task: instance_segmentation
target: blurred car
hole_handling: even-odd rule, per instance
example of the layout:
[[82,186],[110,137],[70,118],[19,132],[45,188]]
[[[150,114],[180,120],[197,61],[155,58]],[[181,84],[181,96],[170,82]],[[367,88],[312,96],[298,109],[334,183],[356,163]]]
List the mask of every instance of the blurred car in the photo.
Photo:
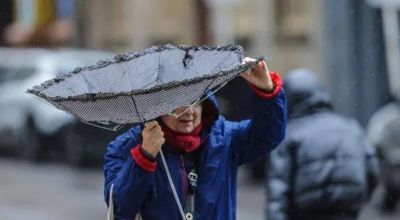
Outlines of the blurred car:
[[102,154],[108,141],[114,138],[116,133],[103,130],[83,124],[72,116],[59,110],[42,100],[25,92],[29,88],[39,84],[44,81],[53,78],[58,74],[69,72],[79,66],[84,66],[96,63],[98,60],[113,57],[112,53],[105,52],[71,49],[48,50],[42,49],[28,49],[0,48],[0,150],[7,152],[16,153],[32,161],[38,161],[46,158],[52,150],[62,151],[69,162],[78,165],[85,164],[88,160],[95,161],[102,160]]

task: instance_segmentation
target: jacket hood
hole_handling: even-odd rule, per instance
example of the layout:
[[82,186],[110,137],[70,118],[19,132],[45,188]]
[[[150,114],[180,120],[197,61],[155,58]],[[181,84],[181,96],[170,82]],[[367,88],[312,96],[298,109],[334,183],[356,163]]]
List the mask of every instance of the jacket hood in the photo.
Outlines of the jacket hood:
[[210,125],[217,119],[220,114],[220,109],[216,98],[215,95],[214,95],[209,92],[205,95],[208,96],[207,99],[204,100],[202,104],[203,110],[202,121]]
[[307,69],[296,69],[289,72],[287,76],[284,79],[284,88],[287,96],[288,104],[288,110],[289,118],[292,118],[306,115],[324,109],[332,109],[331,100],[325,88],[315,74],[311,71]]
[[218,115],[219,113],[220,115],[220,108],[216,97],[213,93],[212,95],[210,92],[206,94],[208,97],[205,101],[209,102],[211,105],[210,107],[214,108],[214,109]]

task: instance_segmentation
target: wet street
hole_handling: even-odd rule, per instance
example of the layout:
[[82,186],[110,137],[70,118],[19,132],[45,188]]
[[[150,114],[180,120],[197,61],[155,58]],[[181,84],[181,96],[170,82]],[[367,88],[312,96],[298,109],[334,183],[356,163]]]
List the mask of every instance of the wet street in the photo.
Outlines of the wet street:
[[[102,193],[103,175],[100,169],[90,170],[71,168],[61,164],[32,164],[25,162],[0,159],[0,220],[60,220],[83,219],[105,219],[106,211]],[[237,219],[263,219],[265,199],[263,184],[255,184],[248,180],[246,173],[242,171],[239,176],[238,204],[238,212]],[[371,220],[376,219],[390,220],[399,219],[400,215],[400,210],[398,209],[395,215],[381,215],[376,210],[376,202],[372,201],[363,212],[359,219]],[[378,200],[379,194],[379,190],[374,197],[374,200]]]
[[48,220],[87,219],[105,219],[106,210],[103,202],[102,191],[102,185],[103,179],[101,171],[85,170],[79,170],[66,167],[62,165],[46,164],[42,165],[30,164],[25,162],[7,161],[1,160],[0,163],[0,183],[0,220],[21,220],[25,219],[40,220]]

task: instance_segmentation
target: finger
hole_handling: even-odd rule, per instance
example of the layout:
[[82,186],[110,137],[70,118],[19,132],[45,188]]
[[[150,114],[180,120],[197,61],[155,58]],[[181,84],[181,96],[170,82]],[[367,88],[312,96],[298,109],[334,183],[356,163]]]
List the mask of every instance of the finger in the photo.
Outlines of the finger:
[[270,75],[266,74],[269,72],[266,64],[265,61],[261,61],[252,69],[255,74],[259,75],[263,74],[261,75],[267,75],[267,77]]
[[262,69],[262,71],[269,73],[269,70],[267,65],[265,61],[261,61]]
[[264,67],[265,62],[263,61],[259,61],[252,69],[256,70],[256,71],[264,69],[265,65]]
[[162,146],[165,142],[165,138],[160,138],[159,141],[159,145]]
[[161,148],[161,146],[165,143],[165,139],[163,138],[161,138],[154,141],[154,146],[158,147],[156,148]]
[[151,121],[145,124],[145,129],[151,130],[152,129],[157,126],[159,126],[157,121],[153,120],[155,121]]
[[242,76],[242,74],[245,75],[251,75],[251,70],[249,70],[251,69],[247,70],[241,73]]
[[164,133],[161,131],[153,133],[153,137],[157,138],[161,138],[164,137]]
[[242,73],[241,72],[240,76],[247,80],[249,80],[251,78],[250,73],[249,74],[247,71]]
[[154,120],[146,123],[145,122],[145,127],[148,128],[153,127],[157,124],[159,124]]
[[153,132],[157,133],[161,131],[162,131],[161,126],[157,124],[157,125],[151,128],[150,130]]
[[257,68],[262,71],[263,70],[265,69],[265,66],[263,61],[261,61],[257,63]]

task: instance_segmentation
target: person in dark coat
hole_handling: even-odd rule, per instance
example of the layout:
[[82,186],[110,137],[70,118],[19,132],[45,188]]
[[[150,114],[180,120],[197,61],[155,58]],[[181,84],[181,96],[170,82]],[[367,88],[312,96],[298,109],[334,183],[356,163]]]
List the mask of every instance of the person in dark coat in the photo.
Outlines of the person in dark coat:
[[[286,100],[280,77],[275,73],[268,71],[266,64],[263,60],[251,70],[241,74],[249,82],[254,93],[252,109],[253,113],[251,119],[238,122],[229,121],[219,114],[219,110],[215,97],[211,96],[200,105],[176,109],[177,118],[169,115],[162,116],[157,120],[147,123],[144,128],[140,126],[135,126],[109,144],[105,156],[104,172],[105,176],[104,193],[108,203],[110,190],[113,186],[113,193],[114,212],[117,218],[122,220],[133,219],[139,212],[144,220],[161,219],[177,220],[183,218],[175,201],[159,151],[162,147],[180,204],[187,210],[194,210],[192,219],[236,220],[236,206],[237,172],[240,165],[252,162],[263,158],[283,140],[286,128]],[[192,199],[194,203],[186,203]]]
[[374,149],[367,142],[362,128],[354,119],[340,115],[334,112],[328,94],[316,76],[310,71],[306,69],[298,69],[289,73],[284,82],[284,87],[287,94],[289,120],[286,139],[270,155],[269,159],[267,187],[267,207],[266,212],[268,220],[291,220],[300,219],[304,220],[355,219],[364,203],[369,197],[377,184],[378,164]]
[[392,212],[396,210],[397,203],[400,199],[400,102],[395,99],[394,101],[387,104],[376,111],[371,118],[368,124],[367,131],[367,135],[371,143],[376,147],[380,160],[381,180],[383,191],[380,206],[382,212]]

